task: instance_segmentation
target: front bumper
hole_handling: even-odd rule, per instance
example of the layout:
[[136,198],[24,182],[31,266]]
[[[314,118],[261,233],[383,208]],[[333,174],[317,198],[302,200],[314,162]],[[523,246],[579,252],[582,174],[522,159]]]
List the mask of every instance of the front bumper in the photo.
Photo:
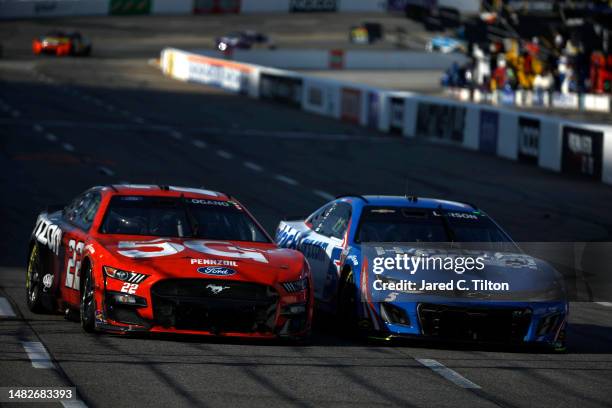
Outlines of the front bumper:
[[117,293],[106,288],[103,294],[102,308],[96,314],[96,328],[100,330],[126,333],[131,332],[146,332],[209,335],[214,336],[268,338],[289,337],[294,338],[306,336],[310,332],[312,312],[312,306],[307,293],[282,297],[273,287],[250,282],[210,279],[166,279],[148,285],[149,297],[136,296],[139,304],[122,304],[115,300]]
[[516,344],[538,344],[555,345],[562,342],[569,312],[568,303],[561,301],[556,302],[454,302],[436,303],[402,302],[392,302],[390,308],[383,304],[367,305],[374,311],[370,315],[375,319],[370,326],[381,337],[404,337],[463,342]]

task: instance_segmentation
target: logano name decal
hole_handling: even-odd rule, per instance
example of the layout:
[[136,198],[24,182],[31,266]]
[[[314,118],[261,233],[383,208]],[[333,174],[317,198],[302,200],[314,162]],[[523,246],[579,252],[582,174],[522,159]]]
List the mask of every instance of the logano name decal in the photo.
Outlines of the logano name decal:
[[45,216],[39,216],[33,234],[39,243],[48,247],[55,255],[59,255],[59,249],[61,245],[61,241],[63,232],[59,226],[53,223]]

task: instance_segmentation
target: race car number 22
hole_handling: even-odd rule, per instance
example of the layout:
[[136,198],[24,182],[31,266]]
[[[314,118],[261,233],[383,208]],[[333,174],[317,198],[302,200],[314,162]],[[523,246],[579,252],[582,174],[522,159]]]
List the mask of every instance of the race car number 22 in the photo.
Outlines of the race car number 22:
[[68,255],[69,257],[66,270],[66,275],[65,286],[71,288],[79,290],[80,280],[80,271],[84,246],[84,242],[79,241],[78,244],[74,239],[70,239],[68,245]]

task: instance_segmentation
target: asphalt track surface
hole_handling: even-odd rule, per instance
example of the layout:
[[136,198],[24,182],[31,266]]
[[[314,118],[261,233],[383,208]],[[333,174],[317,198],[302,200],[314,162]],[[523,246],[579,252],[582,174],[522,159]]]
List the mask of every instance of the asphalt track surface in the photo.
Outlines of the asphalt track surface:
[[[609,240],[612,234],[611,187],[548,172],[541,169],[451,147],[389,137],[344,123],[311,115],[281,105],[257,101],[165,78],[141,56],[104,58],[20,58],[0,60],[0,213],[3,236],[0,249],[0,299],[0,312],[13,312],[15,317],[0,317],[0,386],[76,386],[83,404],[90,406],[260,406],[547,407],[611,407],[612,371],[612,308],[610,304],[572,303],[568,353],[554,354],[514,349],[413,343],[379,344],[347,339],[338,334],[329,320],[319,321],[310,345],[164,337],[144,338],[88,334],[59,315],[34,315],[25,308],[24,272],[27,240],[38,211],[48,204],[64,203],[89,186],[123,181],[198,186],[234,193],[272,232],[283,215],[308,214],[336,193],[409,193],[475,202],[501,223],[518,240]],[[47,360],[32,361],[23,348],[27,342],[40,342],[49,355],[51,368],[36,368]],[[121,25],[125,20],[113,19],[103,23]]]

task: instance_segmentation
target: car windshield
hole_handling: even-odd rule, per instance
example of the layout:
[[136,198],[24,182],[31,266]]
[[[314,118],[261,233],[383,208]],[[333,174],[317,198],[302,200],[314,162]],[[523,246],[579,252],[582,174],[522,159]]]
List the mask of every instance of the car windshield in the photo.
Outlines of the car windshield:
[[395,207],[364,207],[356,237],[356,242],[476,242],[480,243],[495,242],[510,243],[510,239],[490,218],[478,211],[465,212],[434,209],[422,209]]
[[100,229],[101,233],[110,234],[141,235],[167,237],[187,237],[220,240],[258,242],[270,242],[265,234],[237,202],[178,197],[116,196],[111,199]]

